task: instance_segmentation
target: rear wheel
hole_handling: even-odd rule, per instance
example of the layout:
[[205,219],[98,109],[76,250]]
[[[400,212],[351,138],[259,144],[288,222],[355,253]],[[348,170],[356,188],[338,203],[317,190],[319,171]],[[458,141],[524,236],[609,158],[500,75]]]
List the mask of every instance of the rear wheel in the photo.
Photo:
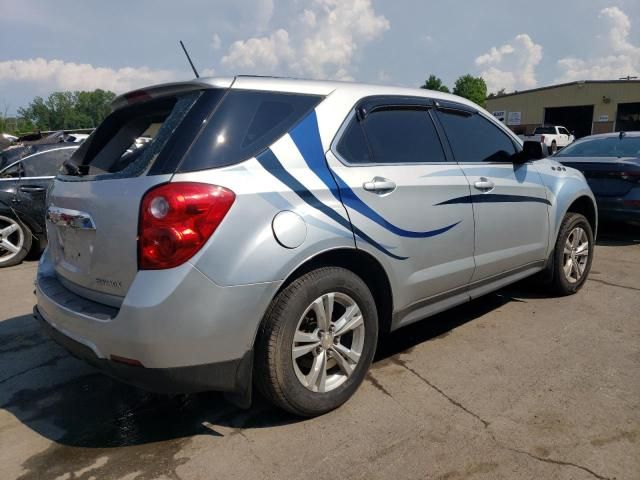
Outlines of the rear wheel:
[[582,287],[588,276],[591,267],[594,245],[592,229],[588,221],[583,215],[569,212],[565,217],[560,228],[555,247],[554,256],[553,289],[557,294],[566,295],[575,293]]
[[555,140],[553,140],[550,149],[551,150],[551,154],[555,154],[557,151],[557,144]]
[[30,229],[24,224],[15,218],[3,215],[0,215],[0,268],[16,265],[22,262],[31,249],[32,241],[32,235]]
[[289,285],[275,298],[265,316],[256,345],[255,377],[258,389],[273,403],[297,415],[304,416],[320,415],[336,408],[351,397],[363,380],[374,356],[378,331],[378,321],[375,303],[367,286],[357,275],[343,268],[329,267],[312,271],[302,276]]

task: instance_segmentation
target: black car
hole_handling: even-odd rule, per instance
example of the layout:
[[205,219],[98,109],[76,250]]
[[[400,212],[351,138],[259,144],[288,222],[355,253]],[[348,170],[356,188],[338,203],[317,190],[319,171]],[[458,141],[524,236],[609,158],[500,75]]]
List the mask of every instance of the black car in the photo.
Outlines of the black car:
[[582,171],[596,198],[600,219],[607,220],[636,223],[640,223],[640,132],[622,132],[589,136],[581,139],[568,146],[552,157],[565,165]]
[[26,150],[15,149],[5,150],[0,156],[0,267],[15,265],[21,262],[31,250],[41,251],[46,241],[45,218],[45,205],[47,189],[62,165],[78,147],[78,145],[56,144],[52,145],[32,145]]

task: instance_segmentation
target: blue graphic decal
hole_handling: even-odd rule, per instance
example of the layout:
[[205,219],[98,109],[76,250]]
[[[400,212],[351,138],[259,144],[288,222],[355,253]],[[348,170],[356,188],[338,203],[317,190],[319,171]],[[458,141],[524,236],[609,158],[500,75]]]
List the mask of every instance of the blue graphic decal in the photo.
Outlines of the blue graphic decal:
[[477,194],[464,196],[455,198],[439,203],[435,204],[435,206],[456,204],[477,203],[521,203],[526,202],[543,203],[549,205],[553,205],[545,198],[529,196],[510,195],[504,194],[492,194],[488,193],[486,194]]
[[308,190],[284,168],[271,149],[267,149],[256,157],[257,161],[270,173],[292,190],[295,193],[306,203],[317,210],[323,213],[340,225],[349,230],[353,229],[354,233],[380,251],[395,259],[402,260],[406,260],[408,257],[399,256],[394,254],[353,225],[334,210],[323,203]]
[[420,232],[405,230],[389,222],[360,199],[346,183],[334,172],[330,171],[326,161],[321,142],[316,113],[313,111],[290,131],[290,135],[308,166],[322,181],[339,201],[396,235],[409,238],[427,238],[442,234],[456,226],[459,222],[434,230]]

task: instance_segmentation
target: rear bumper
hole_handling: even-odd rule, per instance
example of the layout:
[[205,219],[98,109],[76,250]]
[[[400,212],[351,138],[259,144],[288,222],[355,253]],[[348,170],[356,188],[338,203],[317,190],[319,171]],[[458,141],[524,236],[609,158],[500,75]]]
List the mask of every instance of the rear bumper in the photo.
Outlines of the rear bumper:
[[[242,392],[250,375],[253,343],[258,326],[268,305],[279,286],[279,282],[227,287],[217,285],[188,263],[171,270],[139,272],[119,308],[106,306],[76,295],[58,281],[46,251],[41,260],[36,281],[37,304],[34,311],[52,337],[75,355],[85,360],[111,376],[152,391],[182,393],[211,390],[233,392]],[[115,361],[113,357],[134,360],[142,366],[134,366]]]
[[146,368],[142,366],[134,366],[110,360],[98,358],[92,349],[64,334],[49,324],[39,312],[37,306],[34,306],[33,314],[53,340],[75,357],[88,363],[111,377],[123,382],[154,392],[167,394],[212,391],[243,393],[249,388],[251,380],[252,362],[252,351],[246,352],[244,356],[236,360],[193,366],[169,368]]

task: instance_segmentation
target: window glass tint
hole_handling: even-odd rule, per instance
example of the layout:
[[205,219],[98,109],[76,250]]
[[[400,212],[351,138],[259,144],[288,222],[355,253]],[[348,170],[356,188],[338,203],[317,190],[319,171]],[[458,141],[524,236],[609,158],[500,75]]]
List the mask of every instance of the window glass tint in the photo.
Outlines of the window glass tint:
[[0,178],[17,178],[22,174],[24,174],[24,172],[21,173],[22,166],[21,163],[16,163],[9,167],[5,167],[1,172],[0,170]]
[[371,159],[369,151],[363,131],[360,123],[354,116],[341,138],[337,148],[338,153],[346,160],[351,163],[370,163]]
[[510,162],[516,151],[514,144],[509,137],[496,126],[478,114],[466,114],[450,111],[438,111],[438,116],[444,128],[457,162]]
[[621,139],[617,135],[613,137],[604,137],[581,140],[570,145],[559,151],[555,156],[558,157],[625,157],[629,156],[634,157],[640,157],[640,137],[624,137]]
[[441,162],[446,161],[440,140],[427,110],[395,109],[393,110],[378,110],[368,115],[364,122],[364,127],[367,139],[371,148],[373,158],[376,163],[408,163]]
[[64,162],[71,157],[76,148],[67,148],[55,149],[26,158],[22,162],[24,170],[23,175],[28,177],[51,176],[56,176]]
[[270,145],[285,133],[322,99],[316,96],[274,92],[231,90],[224,98],[214,113],[204,130],[179,169],[182,172],[199,170],[235,164],[253,157]]
[[534,135],[541,134],[556,134],[556,130],[555,127],[537,127],[534,131]]

